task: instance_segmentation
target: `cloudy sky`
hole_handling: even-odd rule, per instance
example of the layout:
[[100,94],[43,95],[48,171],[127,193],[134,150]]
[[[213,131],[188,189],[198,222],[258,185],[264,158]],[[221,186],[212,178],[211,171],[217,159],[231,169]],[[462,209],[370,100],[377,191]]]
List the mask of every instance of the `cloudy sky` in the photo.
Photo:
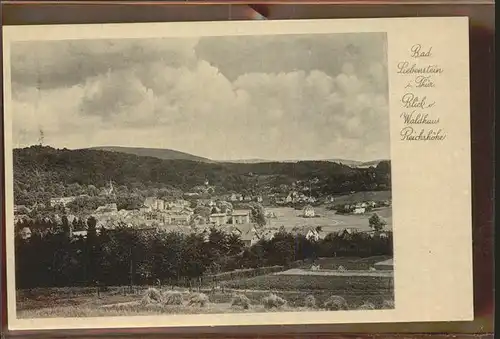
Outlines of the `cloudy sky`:
[[151,39],[85,40],[18,42],[11,46],[14,146],[21,147],[37,143],[42,129],[45,144],[60,148],[82,148],[94,146],[122,146],[168,148],[218,160],[259,158],[276,160],[341,158],[356,160],[371,160],[389,157],[389,116],[387,98],[386,36],[382,33],[355,33],[349,34],[255,36]]

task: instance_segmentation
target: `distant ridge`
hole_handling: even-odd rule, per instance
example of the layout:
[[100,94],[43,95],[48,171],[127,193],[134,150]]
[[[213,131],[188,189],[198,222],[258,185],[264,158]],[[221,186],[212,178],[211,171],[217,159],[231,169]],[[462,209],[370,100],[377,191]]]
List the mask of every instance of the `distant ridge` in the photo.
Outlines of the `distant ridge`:
[[244,164],[270,163],[275,163],[273,162],[284,163],[310,162],[313,161],[328,162],[337,163],[348,166],[352,167],[363,168],[367,168],[373,166],[377,166],[380,162],[385,161],[389,161],[385,159],[376,160],[365,162],[353,160],[341,159],[315,159],[293,160],[277,160],[255,159],[243,159],[239,160],[221,160],[217,162]]
[[197,156],[187,153],[169,149],[150,148],[132,147],[110,146],[101,146],[97,147],[86,148],[92,150],[97,150],[115,152],[130,154],[141,156],[153,157],[165,160],[186,160],[209,163],[214,161],[209,159],[202,157]]
[[382,161],[387,161],[383,159],[365,162],[360,161],[343,159],[316,159],[290,160],[254,159],[221,160],[214,160],[170,149],[133,147],[113,146],[100,146],[96,147],[86,148],[92,150],[96,150],[116,152],[141,156],[153,157],[165,160],[186,160],[199,162],[212,163],[245,164],[274,163],[291,163],[315,161],[338,163],[346,166],[358,168],[367,168],[371,166],[377,166]]

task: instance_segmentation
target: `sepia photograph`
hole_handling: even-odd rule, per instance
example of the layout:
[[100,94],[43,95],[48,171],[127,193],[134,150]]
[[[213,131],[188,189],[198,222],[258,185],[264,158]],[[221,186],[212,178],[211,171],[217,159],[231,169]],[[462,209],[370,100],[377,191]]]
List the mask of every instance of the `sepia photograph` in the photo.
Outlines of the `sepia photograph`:
[[197,313],[260,312],[310,310],[368,310],[394,307],[393,285],[390,157],[386,33],[338,34],[100,40],[69,40],[14,43],[11,48],[13,115],[16,285],[18,317],[25,318],[75,316],[84,317],[173,313]]
[[[467,139],[457,140],[468,131],[466,53],[451,55],[442,38],[428,33],[437,29],[457,35],[455,51],[462,51],[467,26],[463,20],[418,20],[427,31],[425,35],[401,19],[372,20],[318,20],[289,22],[197,23],[94,25],[11,28],[4,33],[6,201],[7,266],[9,311],[17,329],[58,328],[346,323],[467,319],[472,309],[470,253],[470,166],[457,166],[468,161]],[[405,138],[410,127],[416,137]],[[451,112],[456,125],[448,123]],[[461,245],[461,253],[450,247]],[[438,133],[440,138],[424,137]],[[440,88],[451,88],[451,95]]]

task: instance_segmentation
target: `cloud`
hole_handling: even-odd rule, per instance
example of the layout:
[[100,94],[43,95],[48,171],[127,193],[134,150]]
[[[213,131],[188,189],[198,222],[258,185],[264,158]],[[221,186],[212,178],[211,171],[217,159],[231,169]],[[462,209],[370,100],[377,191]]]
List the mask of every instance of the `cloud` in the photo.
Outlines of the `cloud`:
[[16,42],[11,47],[12,78],[13,86],[36,86],[43,89],[66,87],[80,84],[90,77],[97,76],[111,70],[128,69],[144,63],[160,60],[167,62],[173,67],[191,64],[196,59],[194,49],[198,39],[137,39],[103,40],[67,40]]
[[342,34],[316,34],[248,36],[226,37],[205,37],[200,40],[195,49],[197,55],[217,67],[232,82],[244,73],[286,73],[301,70],[307,72],[318,70],[332,76],[340,74],[343,63],[348,59],[356,65],[357,71],[364,75],[369,73],[369,65],[373,62],[381,62],[386,58],[385,45],[387,37],[385,33],[346,33]]
[[[178,43],[168,42],[157,48],[144,42],[110,44],[99,42],[104,50],[96,49],[94,42],[73,45],[78,51],[74,57],[61,58],[61,68],[68,72],[74,70],[85,50],[90,59],[103,61],[82,66],[85,71],[63,79],[61,70],[55,70],[52,61],[44,59],[44,67],[37,68],[50,80],[38,91],[32,77],[20,78],[14,101],[14,136],[18,145],[36,142],[40,128],[45,131],[46,143],[61,147],[76,148],[98,145],[115,145],[171,148],[215,159],[253,158],[282,159],[344,158],[370,160],[389,156],[389,136],[387,94],[380,86],[387,76],[382,61],[373,60],[366,69],[351,59],[340,63],[335,72],[308,67],[304,69],[269,72],[255,71],[228,77],[216,63],[210,62],[195,54],[196,49],[192,41]],[[117,56],[119,50],[132,52],[131,56]],[[26,75],[40,73],[25,67]],[[17,65],[34,65],[32,60]],[[145,53],[146,49],[157,51],[153,54]],[[109,60],[109,55],[117,55],[114,61]],[[172,55],[179,58],[173,63]]]

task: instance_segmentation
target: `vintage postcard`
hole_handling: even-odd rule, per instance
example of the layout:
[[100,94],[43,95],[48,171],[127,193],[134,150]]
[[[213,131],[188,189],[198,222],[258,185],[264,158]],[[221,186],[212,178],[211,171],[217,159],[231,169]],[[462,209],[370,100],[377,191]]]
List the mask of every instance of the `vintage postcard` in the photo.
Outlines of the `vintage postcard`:
[[471,320],[473,316],[470,160],[468,18],[407,18],[393,19],[217,22],[3,27],[5,108],[4,112],[8,302],[9,329],[35,329],[350,323]]

